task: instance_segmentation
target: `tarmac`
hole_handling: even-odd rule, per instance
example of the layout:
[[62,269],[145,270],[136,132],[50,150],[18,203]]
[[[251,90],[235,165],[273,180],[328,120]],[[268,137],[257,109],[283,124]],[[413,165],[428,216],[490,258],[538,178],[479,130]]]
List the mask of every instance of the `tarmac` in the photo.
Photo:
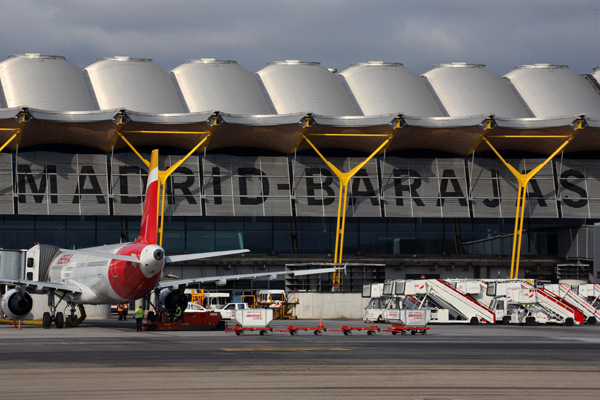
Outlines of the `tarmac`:
[[[136,332],[134,320],[119,321],[114,317],[110,320],[95,321],[87,320],[79,328],[43,329],[38,326],[24,326],[20,330],[8,325],[0,325],[0,382],[6,394],[13,399],[55,398],[68,399],[82,398],[95,399],[120,398],[127,399],[182,398],[309,399],[334,398],[357,399],[371,398],[420,399],[563,399],[569,397],[580,399],[600,399],[600,325],[583,326],[451,325],[431,325],[427,335],[394,335],[385,331],[369,337],[365,331],[346,336],[339,332],[325,332],[321,337],[302,331],[296,336],[280,331],[263,337],[257,332],[248,332],[243,336],[221,331],[170,331]],[[317,326],[318,320],[276,320],[269,325],[275,329],[284,329],[286,325]],[[327,329],[338,329],[343,325],[366,327],[362,321],[327,320],[322,322]],[[387,329],[388,325],[379,323],[380,328]]]

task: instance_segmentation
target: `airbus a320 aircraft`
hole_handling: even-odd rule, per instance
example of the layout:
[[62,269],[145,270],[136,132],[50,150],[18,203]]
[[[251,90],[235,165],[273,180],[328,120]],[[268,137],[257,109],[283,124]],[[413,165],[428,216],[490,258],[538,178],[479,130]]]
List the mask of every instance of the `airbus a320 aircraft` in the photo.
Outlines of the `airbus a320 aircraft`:
[[[158,150],[153,150],[151,158],[139,238],[135,242],[116,244],[78,250],[57,249],[56,253],[51,260],[44,276],[40,276],[38,281],[28,280],[0,279],[0,283],[14,288],[4,294],[1,304],[2,310],[8,319],[16,320],[25,318],[31,311],[33,306],[33,299],[30,294],[47,294],[50,311],[43,314],[43,326],[48,329],[54,321],[57,328],[62,328],[65,322],[63,313],[57,311],[59,304],[64,301],[70,306],[70,314],[65,321],[71,326],[76,326],[85,319],[84,304],[112,304],[137,300],[155,291],[159,293],[158,300],[165,309],[174,309],[178,303],[183,309],[187,304],[183,289],[190,284],[205,282],[216,282],[222,285],[228,280],[268,277],[272,279],[283,274],[303,275],[319,273],[330,273],[343,268],[325,268],[309,270],[220,276],[167,281],[161,281],[165,264],[175,262],[243,253],[250,251],[246,249],[216,252],[166,256],[164,249],[157,244],[157,235],[159,203],[158,160]],[[75,307],[78,306],[82,314],[80,318],[75,317]]]

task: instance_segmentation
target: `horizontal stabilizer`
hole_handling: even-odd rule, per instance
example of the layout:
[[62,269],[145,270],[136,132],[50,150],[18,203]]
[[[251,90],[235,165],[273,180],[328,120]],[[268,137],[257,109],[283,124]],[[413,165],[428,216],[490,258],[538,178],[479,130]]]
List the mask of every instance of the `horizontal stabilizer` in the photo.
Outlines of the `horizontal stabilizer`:
[[140,260],[136,256],[130,255],[132,256],[114,254],[106,253],[93,252],[89,251],[73,250],[61,249],[62,252],[69,253],[84,255],[92,256],[101,258],[112,259],[130,262],[139,264]]
[[240,250],[220,251],[216,252],[196,253],[192,254],[188,254],[169,256],[166,257],[166,263],[172,263],[191,260],[223,256],[239,254],[249,252],[249,249],[242,249]]

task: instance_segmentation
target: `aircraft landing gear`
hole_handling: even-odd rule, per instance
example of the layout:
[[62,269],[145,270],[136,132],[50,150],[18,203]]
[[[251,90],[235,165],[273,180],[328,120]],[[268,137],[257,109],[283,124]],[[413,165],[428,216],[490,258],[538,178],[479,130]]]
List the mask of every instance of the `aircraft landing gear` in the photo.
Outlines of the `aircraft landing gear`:
[[[65,297],[66,293],[62,294],[62,296],[57,295],[54,290],[50,290],[48,294],[48,306],[51,312],[46,312],[43,314],[42,325],[44,329],[49,329],[54,321],[56,329],[62,329],[64,326],[64,316],[62,312],[56,312],[58,306]],[[59,299],[57,303],[55,300],[55,296]]]
[[[66,322],[67,326],[73,327],[77,327],[82,322],[86,319],[86,314],[83,305],[79,304],[71,303],[69,301],[68,305],[70,306],[70,315],[67,316]],[[76,307],[77,305],[80,311],[81,315],[79,319],[75,313],[76,311]]]

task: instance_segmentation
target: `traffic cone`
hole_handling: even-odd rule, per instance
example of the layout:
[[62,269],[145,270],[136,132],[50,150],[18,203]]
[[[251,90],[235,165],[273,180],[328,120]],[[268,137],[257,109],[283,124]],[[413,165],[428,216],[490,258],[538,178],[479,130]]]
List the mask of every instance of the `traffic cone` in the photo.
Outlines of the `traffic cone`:
[[21,324],[21,320],[19,320],[18,329],[22,329]]
[[320,330],[327,331],[325,327],[323,326],[322,321],[320,318],[320,322],[318,327]]
[[13,320],[13,327],[16,327],[16,320]]

